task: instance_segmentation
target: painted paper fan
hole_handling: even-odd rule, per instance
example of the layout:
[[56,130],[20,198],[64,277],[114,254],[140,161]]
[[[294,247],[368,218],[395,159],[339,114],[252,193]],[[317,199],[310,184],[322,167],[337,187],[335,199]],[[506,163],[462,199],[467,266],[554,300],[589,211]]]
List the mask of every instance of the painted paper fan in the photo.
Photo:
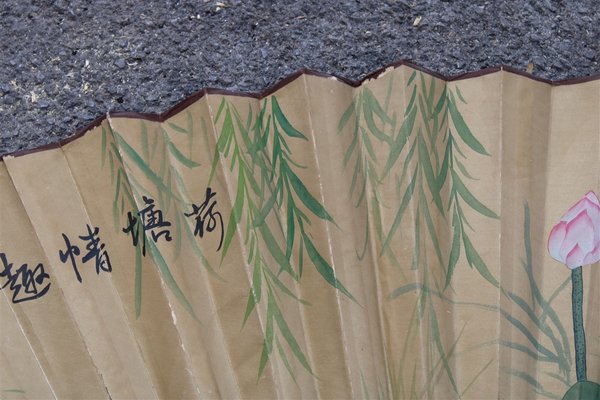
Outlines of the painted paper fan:
[[449,80],[405,63],[377,72],[359,84],[304,70],[260,96],[204,90],[163,115],[111,114],[72,139],[33,153],[5,156],[0,166],[0,309],[0,398],[282,398],[505,399],[526,398],[597,398],[600,379],[600,207],[596,194],[600,188],[600,80],[554,83],[542,82],[500,68]]

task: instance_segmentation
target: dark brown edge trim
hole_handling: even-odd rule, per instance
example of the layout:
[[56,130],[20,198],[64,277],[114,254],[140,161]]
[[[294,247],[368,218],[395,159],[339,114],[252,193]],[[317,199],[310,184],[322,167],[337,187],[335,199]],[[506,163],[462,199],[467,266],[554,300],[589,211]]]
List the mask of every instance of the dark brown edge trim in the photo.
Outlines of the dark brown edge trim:
[[111,112],[97,118],[90,123],[76,131],[73,135],[61,140],[31,149],[20,150],[0,155],[0,161],[7,157],[17,157],[45,150],[58,148],[80,137],[100,125],[109,117],[122,118],[135,118],[158,122],[163,122],[178,113],[206,95],[213,94],[261,99],[267,97],[303,75],[315,76],[326,78],[334,78],[352,87],[358,87],[368,80],[377,78],[387,70],[405,66],[418,70],[442,80],[450,82],[473,78],[490,74],[500,71],[504,71],[518,75],[553,86],[569,85],[600,80],[600,73],[589,76],[559,80],[551,80],[535,76],[511,66],[501,65],[455,75],[447,76],[416,64],[408,60],[399,60],[368,74],[359,80],[353,80],[340,76],[305,68],[300,69],[282,79],[270,87],[258,92],[246,92],[207,87],[203,88],[187,97],[166,111],[158,114],[135,112]]

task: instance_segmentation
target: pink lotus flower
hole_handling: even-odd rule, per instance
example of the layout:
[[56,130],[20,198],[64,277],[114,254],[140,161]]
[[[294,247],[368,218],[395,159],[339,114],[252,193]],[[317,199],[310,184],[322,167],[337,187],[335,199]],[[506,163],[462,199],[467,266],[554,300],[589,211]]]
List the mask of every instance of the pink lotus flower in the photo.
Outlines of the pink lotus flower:
[[600,260],[600,203],[594,192],[590,191],[578,202],[561,218],[560,222],[553,227],[548,238],[548,249],[551,256],[555,259],[567,265],[570,269],[574,269],[580,266],[588,264],[592,264]]

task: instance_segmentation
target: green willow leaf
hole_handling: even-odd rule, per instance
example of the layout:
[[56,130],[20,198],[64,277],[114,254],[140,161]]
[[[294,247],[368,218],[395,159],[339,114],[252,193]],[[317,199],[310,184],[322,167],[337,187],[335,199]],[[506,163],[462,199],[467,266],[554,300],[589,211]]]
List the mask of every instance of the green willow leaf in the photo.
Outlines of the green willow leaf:
[[295,295],[290,289],[285,286],[277,276],[276,274],[272,272],[269,268],[265,268],[265,270],[270,278],[271,282],[273,282],[281,291],[281,292],[285,294],[291,298],[305,305],[312,305],[307,301],[302,299]]
[[451,171],[453,183],[454,188],[464,201],[474,210],[481,214],[490,218],[499,219],[499,216],[474,197],[472,193],[471,193],[460,179],[458,175],[453,171]]
[[456,211],[454,211],[453,218],[453,236],[451,249],[448,261],[447,272],[446,270],[445,289],[449,286],[451,282],[455,267],[460,256],[460,242],[461,234],[460,225]]
[[373,162],[378,163],[378,158],[375,152],[370,139],[366,131],[363,127],[360,127],[362,135],[362,141],[366,149],[369,156]]
[[274,309],[276,306],[273,299],[273,294],[269,291],[268,297],[267,312],[267,324],[265,332],[265,337],[263,345],[263,349],[259,365],[258,377],[257,380],[262,376],[263,372],[272,350],[273,344],[273,340],[274,334],[273,329]]
[[416,90],[416,86],[414,86],[412,92],[408,105],[406,108],[405,113],[404,115],[407,116],[413,109],[413,108],[415,101],[417,92]]
[[288,192],[287,207],[287,225],[286,230],[287,228],[286,243],[286,259],[290,260],[292,252],[294,242],[295,230],[294,211],[295,207],[293,201],[291,192]]
[[279,124],[284,132],[289,136],[303,139],[308,140],[306,136],[292,126],[283,113],[275,96],[272,96],[271,101],[272,99],[272,109],[276,119]]
[[147,128],[146,124],[142,121],[140,125],[141,125],[141,133],[142,151],[145,159],[149,161],[150,161],[151,157],[150,156],[150,149],[148,139],[148,135]]
[[435,116],[439,115],[439,114],[444,108],[447,102],[447,85],[445,84],[442,92],[434,109],[433,114]]
[[463,96],[462,95],[462,94],[458,86],[455,87],[457,95],[459,98],[463,103],[467,104],[467,103]]
[[392,291],[388,297],[389,300],[393,300],[404,294],[419,290],[422,288],[422,285],[417,283],[412,283],[399,287]]
[[146,243],[151,255],[163,278],[168,287],[169,287],[177,299],[196,321],[200,322],[195,313],[192,306],[172,275],[168,265],[157,246],[151,237],[147,237]]
[[438,182],[434,174],[432,165],[429,157],[429,153],[426,146],[425,141],[421,135],[419,135],[418,140],[419,160],[423,167],[423,171],[425,175],[426,181],[432,196],[432,198],[442,215],[444,215],[444,210],[441,199],[440,194],[441,188],[437,186]]
[[286,257],[279,245],[277,243],[267,224],[262,224],[259,228],[266,246],[270,253],[274,257],[275,261],[279,266],[281,270],[285,271],[291,275],[295,280],[299,280],[296,274],[292,268],[290,262]]
[[363,242],[362,249],[359,253],[359,251],[355,249],[356,256],[359,261],[363,261],[364,258],[367,250],[368,244],[370,243],[369,238],[370,237],[369,232],[370,232],[369,225],[370,227],[369,220],[369,213],[368,208],[365,207],[365,217],[366,221],[365,226],[364,232],[365,230],[365,238]]
[[264,193],[265,195],[264,190],[260,188],[253,174],[253,171],[247,167],[243,162],[241,165],[241,170],[245,170],[245,181],[250,184],[250,186],[254,192],[255,194],[259,196],[259,200],[262,201],[263,199]]
[[279,179],[275,189],[261,210],[258,216],[254,220],[252,225],[256,227],[262,225],[266,218],[273,208],[279,193],[282,190],[283,180]]
[[423,124],[425,128],[429,141],[433,146],[433,134],[431,129],[432,129],[429,124],[430,117],[427,115],[427,111],[423,98],[421,94],[419,94],[418,97],[419,106],[418,108],[425,123]]
[[[247,320],[253,310],[258,302],[260,302],[261,297],[262,283],[262,266],[259,254],[254,262],[252,282],[252,286],[249,292],[247,305],[242,324],[242,328],[244,327]],[[251,246],[251,252],[255,249]]]
[[373,94],[369,89],[365,89],[365,98],[367,101],[371,110],[376,114],[379,119],[385,123],[392,123],[392,121],[383,109]]
[[124,153],[128,155],[133,162],[155,186],[159,189],[160,193],[166,194],[174,198],[174,199],[181,200],[179,197],[172,193],[171,189],[164,184],[161,178],[158,177],[135,150],[122,138],[120,134],[116,133],[115,137],[116,137],[119,144]]
[[220,153],[224,152],[226,148],[228,143],[231,142],[232,138],[234,134],[234,127],[233,122],[229,108],[226,109],[224,121],[222,126],[218,141],[217,142],[217,148]]
[[418,140],[414,140],[412,145],[403,163],[401,176],[399,180],[397,180],[396,187],[396,191],[398,196],[406,178],[408,170],[408,167],[415,153],[417,146],[417,144]]
[[468,262],[470,266],[474,266],[478,271],[482,277],[496,287],[499,287],[499,283],[489,270],[487,266],[473,246],[470,240],[466,234],[464,230],[462,230],[462,234],[465,250],[466,257]]
[[244,144],[246,147],[246,149],[251,149],[253,145],[249,135],[249,129],[245,126],[237,109],[235,108],[234,107],[233,112],[234,116],[237,127]]
[[337,128],[338,132],[342,131],[345,126],[349,120],[351,116],[355,113],[355,100],[352,100],[352,101],[345,111],[340,119],[339,123]]
[[312,195],[297,176],[289,167],[285,166],[282,171],[288,179],[298,197],[302,202],[313,214],[322,219],[330,221],[333,221],[333,219],[330,215],[325,209]]
[[208,182],[208,185],[210,185],[214,177],[216,171],[216,167],[219,161],[219,152],[218,148],[216,149],[215,150],[212,159],[211,166],[211,170]]
[[413,71],[413,72],[409,78],[407,83],[407,87],[411,85],[411,84],[414,80],[416,76],[416,71]]
[[236,198],[235,199],[233,208],[231,212],[226,232],[223,240],[222,255],[221,262],[227,253],[229,247],[234,236],[236,227],[240,220],[243,213],[244,198],[245,190],[245,176],[242,169],[240,171],[238,178]]
[[172,128],[175,132],[186,134],[189,132],[186,129],[179,126],[174,123],[170,122],[168,122],[167,125]]
[[276,336],[275,340],[280,357],[282,360],[288,372],[292,378],[295,384],[299,387],[295,376],[294,376],[292,368],[286,355],[282,345],[281,344],[278,338]]
[[443,187],[447,178],[449,165],[451,161],[452,155],[452,140],[448,139],[446,143],[446,148],[444,153],[444,157],[436,181],[436,186],[440,191]]
[[[113,202],[113,203],[117,203],[121,193],[121,181],[122,171],[120,167],[117,171],[117,175],[115,187],[115,196]],[[122,173],[124,174],[122,175],[126,177],[126,173]]]
[[107,149],[107,135],[106,130],[103,125],[102,127],[101,134],[101,168],[103,168],[105,164]]
[[[358,199],[356,203],[355,208],[358,208],[362,203],[365,197],[366,192],[367,184],[368,179],[364,178],[363,183],[361,191],[360,191]],[[365,161],[365,164],[368,164],[368,161]],[[364,168],[368,168],[368,165],[367,167]]]
[[302,276],[303,268],[303,263],[304,245],[304,241],[302,237],[300,237],[299,255],[298,258],[298,274],[300,278]]
[[255,264],[253,274],[252,285],[253,295],[256,299],[257,302],[260,301],[261,297],[262,270],[262,262],[259,258],[258,260]]
[[459,170],[466,178],[473,180],[477,180],[479,179],[475,178],[468,172],[466,168],[459,160],[455,160]]
[[423,215],[424,215],[429,234],[440,266],[444,267],[445,265],[443,259],[439,242],[432,218],[428,208],[426,202],[425,194],[422,187],[420,187],[419,200],[420,206],[423,210]]
[[[117,149],[115,153],[115,151],[111,151],[108,153],[109,157],[109,168],[111,176],[111,184],[114,183],[115,175],[114,171],[115,169],[115,163],[114,158],[116,157],[119,162],[120,160],[123,165],[124,163]],[[116,150],[116,147],[113,142],[112,144],[111,142],[111,147],[114,147]],[[112,156],[114,152],[115,156]]]
[[426,99],[427,103],[427,105],[430,117],[434,116],[433,115],[433,111],[434,107],[433,105],[435,92],[436,82],[435,78],[431,78],[431,82],[429,90],[429,92]]
[[417,108],[415,107],[404,121],[401,127],[398,135],[394,141],[391,145],[389,154],[388,159],[386,163],[382,177],[383,178],[387,176],[396,162],[398,158],[408,141],[408,138],[413,129],[417,111]]
[[[391,144],[392,140],[391,138],[378,128],[374,120],[373,111],[371,101],[369,101],[369,97],[365,95],[363,98],[363,114],[366,123],[369,130],[375,137],[381,141],[386,142]],[[368,92],[366,91],[363,93],[367,94]]]
[[413,257],[411,265],[411,270],[417,270],[419,265],[420,253],[421,246],[419,242],[420,234],[420,220],[419,215],[420,206],[417,206],[417,210],[415,214],[415,225],[414,234],[415,240],[413,252]]
[[[427,87],[424,74],[421,72],[419,72],[420,84],[422,96],[425,97],[426,95]],[[421,104],[422,111],[426,113],[428,117],[431,113],[431,111],[430,107],[425,108],[423,104],[425,103]],[[426,121],[429,119],[424,116],[424,120]],[[425,101],[421,98],[421,94],[419,94],[419,96],[423,102]]]
[[357,300],[352,295],[335,276],[335,272],[329,264],[320,254],[309,237],[303,232],[302,234],[308,255],[317,270],[329,284],[337,289],[349,298],[358,304]]
[[416,168],[410,183],[406,191],[403,196],[401,203],[395,216],[389,232],[382,246],[382,250],[380,256],[385,251],[399,226],[403,215],[406,208],[413,194],[417,178],[417,173],[420,168]]
[[362,163],[360,158],[357,158],[355,165],[351,182],[350,186],[349,193],[353,193],[356,185],[357,179],[361,171],[361,169]]
[[257,302],[256,298],[253,293],[252,287],[249,291],[246,309],[244,315],[242,323],[242,329],[244,326],[255,307],[258,301]]
[[358,142],[358,132],[354,132],[353,138],[345,153],[343,161],[344,168],[347,164],[355,149]]
[[273,142],[273,147],[271,159],[272,160],[272,164],[271,175],[269,179],[270,181],[275,176],[277,164],[278,160],[280,163],[280,169],[281,167],[281,158],[282,160],[281,151],[282,153],[281,146],[280,137],[277,131],[277,128],[275,128],[275,134]]
[[258,148],[261,150],[267,147],[268,140],[271,124],[271,115],[267,116],[267,121],[263,134],[260,139]]
[[226,102],[225,97],[222,97],[221,101],[220,103],[215,117],[214,122],[217,122],[219,119],[222,111],[223,111]]
[[188,168],[194,168],[200,166],[200,164],[188,158],[180,152],[177,148],[171,141],[167,141],[167,147],[168,149],[175,158],[182,164]]
[[302,365],[309,373],[314,374],[305,356],[295,338],[284,319],[279,309],[275,305],[274,317],[276,321],[280,331],[288,344],[293,353]]
[[448,109],[453,120],[455,129],[461,138],[463,142],[467,144],[470,148],[480,154],[485,155],[489,155],[481,143],[477,140],[464,120],[461,114],[458,110],[454,100],[453,96],[451,95],[448,102]]

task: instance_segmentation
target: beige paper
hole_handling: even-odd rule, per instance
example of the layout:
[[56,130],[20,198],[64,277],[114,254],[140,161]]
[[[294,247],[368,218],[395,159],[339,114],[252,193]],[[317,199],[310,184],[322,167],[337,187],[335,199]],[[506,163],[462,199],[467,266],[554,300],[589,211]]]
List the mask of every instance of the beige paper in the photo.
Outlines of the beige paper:
[[[600,241],[600,210],[589,192],[600,192],[600,79],[554,85],[501,69],[450,81],[407,65],[386,69],[357,85],[313,72],[298,74],[259,96],[203,91],[162,116],[112,114],[78,138],[51,149],[4,158],[0,166],[0,292],[0,398],[391,398],[395,399],[572,398],[595,396],[600,380],[600,274],[594,249]],[[563,241],[562,262],[549,254],[548,237]],[[576,202],[578,219],[570,224],[558,222]],[[582,267],[571,265],[580,250]]]

